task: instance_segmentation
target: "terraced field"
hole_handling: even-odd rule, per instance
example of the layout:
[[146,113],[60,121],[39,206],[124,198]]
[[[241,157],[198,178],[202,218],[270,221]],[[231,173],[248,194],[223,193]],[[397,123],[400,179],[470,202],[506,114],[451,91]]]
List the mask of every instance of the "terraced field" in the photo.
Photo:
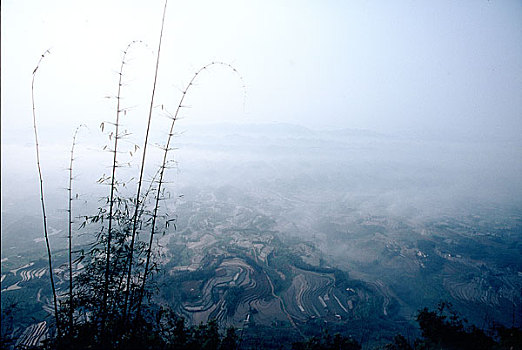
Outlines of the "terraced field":
[[[32,262],[25,265],[15,269],[10,270],[8,273],[2,275],[2,292],[17,290],[22,288],[21,283],[27,282],[33,279],[39,279],[46,275],[48,271],[46,267],[41,267],[33,268],[35,262]],[[5,279],[8,278],[8,280]]]
[[197,288],[198,281],[185,281],[182,286],[188,294],[192,294],[197,299],[193,301],[185,301],[180,304],[177,311],[193,324],[197,324],[212,319],[216,319],[222,324],[227,325],[242,326],[255,313],[271,313],[273,307],[272,303],[264,301],[271,297],[270,287],[266,277],[258,267],[248,264],[245,260],[238,258],[230,258],[222,261],[213,271],[213,276],[203,283],[201,288]]
[[[423,227],[388,218],[376,217],[348,218],[345,212],[335,214],[330,207],[327,219],[314,223],[310,217],[283,218],[263,215],[263,210],[273,212],[275,207],[286,205],[300,205],[307,201],[279,197],[270,203],[270,210],[253,209],[261,199],[254,197],[252,206],[240,206],[243,200],[210,192],[193,202],[180,202],[178,231],[159,237],[159,258],[165,273],[161,278],[162,294],[157,298],[171,306],[193,326],[214,318],[223,327],[234,326],[244,330],[258,326],[278,326],[295,334],[308,335],[307,330],[326,324],[353,329],[362,324],[360,332],[370,332],[363,327],[372,324],[410,324],[418,307],[431,306],[443,298],[456,304],[474,318],[471,322],[483,321],[486,308],[492,319],[511,322],[512,310],[520,310],[521,274],[514,254],[520,246],[515,240],[499,255],[486,244],[477,245],[487,238],[457,230],[460,226],[451,222]],[[2,276],[2,297],[20,296],[34,305],[45,317],[52,312],[45,260],[28,263],[25,259],[16,266],[9,257],[9,268]],[[19,328],[25,345],[45,338],[44,324],[32,323]],[[64,292],[59,284],[68,280],[63,266],[56,265],[55,272],[59,291]],[[313,240],[292,236],[278,230],[284,229],[313,234]],[[324,256],[324,250],[337,249],[343,256]],[[501,245],[498,235],[485,243]],[[461,230],[469,230],[470,225],[464,225]]]
[[48,330],[47,326],[46,321],[42,321],[42,322],[34,324],[26,328],[22,335],[18,339],[15,345],[15,348],[19,348],[23,349],[30,348],[36,346],[42,345],[43,341],[48,338]]
[[[336,286],[336,280],[333,272],[315,272],[293,266],[287,274],[272,272],[273,276],[288,280],[289,287],[277,293],[272,279],[267,272],[267,267],[260,262],[250,258],[228,257],[212,268],[212,276],[204,281],[195,279],[186,279],[181,285],[185,299],[178,302],[177,312],[182,315],[192,324],[198,324],[215,318],[222,326],[244,327],[252,323],[266,325],[271,325],[275,322],[287,322],[299,332],[301,325],[311,320],[320,318],[334,322],[340,322],[361,318],[359,306],[376,297],[377,289],[369,287],[365,289]],[[386,311],[384,303],[384,316]]]

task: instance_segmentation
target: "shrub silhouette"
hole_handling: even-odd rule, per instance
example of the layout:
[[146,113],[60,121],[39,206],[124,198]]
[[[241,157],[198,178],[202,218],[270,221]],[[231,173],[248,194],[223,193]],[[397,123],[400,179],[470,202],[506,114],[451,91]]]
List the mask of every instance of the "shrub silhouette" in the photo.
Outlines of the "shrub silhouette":
[[342,336],[341,334],[337,333],[332,336],[327,332],[329,331],[324,331],[322,335],[310,338],[308,341],[302,342],[296,342],[292,344],[292,350],[336,350],[340,349],[347,350],[360,350],[361,346],[358,342],[349,337]]
[[424,308],[418,312],[416,319],[421,332],[421,338],[416,339],[412,345],[401,335],[397,335],[392,343],[386,345],[384,349],[391,350],[419,350],[440,349],[444,350],[499,349],[511,349],[513,350],[522,348],[522,330],[514,327],[510,328],[500,327],[495,327],[488,332],[478,328],[473,325],[467,326],[467,321],[463,319],[455,312],[451,303],[444,302],[440,302],[435,310],[431,310]]

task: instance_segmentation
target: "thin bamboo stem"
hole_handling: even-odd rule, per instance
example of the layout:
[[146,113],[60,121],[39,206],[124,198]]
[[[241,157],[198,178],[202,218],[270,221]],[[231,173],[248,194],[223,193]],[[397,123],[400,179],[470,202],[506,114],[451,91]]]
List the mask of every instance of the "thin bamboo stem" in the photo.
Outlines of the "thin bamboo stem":
[[168,0],[165,0],[158,46],[158,50],[156,60],[154,79],[151,95],[147,126],[145,135],[139,179],[135,202],[135,209],[132,226],[132,233],[129,253],[127,278],[126,285],[124,307],[124,319],[127,315],[127,308],[129,299],[129,295],[131,287],[131,278],[133,261],[133,257],[136,234],[138,221],[140,202],[141,188],[142,186],[148,140],[150,128],[156,88],[158,73],[161,49],[165,19]]
[[119,73],[116,110],[115,130],[113,156],[111,180],[109,202],[108,224],[107,239],[104,284],[102,307],[102,321],[101,325],[103,328],[107,317],[108,307],[107,303],[110,281],[110,269],[111,247],[113,231],[114,197],[117,184],[116,179],[117,158],[118,150],[119,131],[121,111],[121,92],[123,84],[122,80],[123,78],[123,71],[127,54],[132,46],[137,41],[134,41],[128,44],[123,54]]
[[72,194],[73,172],[74,150],[75,148],[77,135],[79,130],[83,125],[79,125],[74,132],[73,139],[70,154],[69,177],[69,181],[68,192],[69,196],[68,203],[68,248],[69,270],[69,333],[72,334],[74,325],[74,321],[73,317],[74,313],[73,302],[73,278],[72,255],[72,222],[73,224],[72,215],[72,201],[73,199]]
[[139,316],[143,299],[146,282],[148,276],[152,249],[153,239],[156,232],[156,222],[158,214],[160,195],[163,182],[163,178],[166,167],[170,146],[174,132],[175,123],[178,117],[180,111],[183,106],[183,103],[190,89],[194,84],[195,81],[202,72],[215,65],[221,65],[231,69],[237,74],[243,85],[243,89],[245,89],[244,81],[235,68],[230,64],[222,62],[212,62],[200,68],[194,75],[186,87],[182,92],[182,95],[175,112],[173,116],[166,144],[165,145],[162,163],[160,169],[158,185],[156,193],[155,204],[153,212],[151,227],[151,232],[147,251],[146,262],[142,284],[140,290],[137,309],[137,316]]
[[36,160],[39,178],[40,188],[40,196],[43,220],[43,227],[48,259],[51,286],[52,292],[56,325],[58,334],[61,335],[61,325],[59,319],[57,298],[54,280],[52,262],[52,255],[49,241],[47,223],[47,219],[45,203],[43,179],[41,167],[39,145],[37,127],[35,102],[34,93],[34,86],[36,74],[44,57],[51,52],[47,49],[41,56],[35,69],[32,74],[31,94],[32,104],[32,109],[34,133],[35,138]]

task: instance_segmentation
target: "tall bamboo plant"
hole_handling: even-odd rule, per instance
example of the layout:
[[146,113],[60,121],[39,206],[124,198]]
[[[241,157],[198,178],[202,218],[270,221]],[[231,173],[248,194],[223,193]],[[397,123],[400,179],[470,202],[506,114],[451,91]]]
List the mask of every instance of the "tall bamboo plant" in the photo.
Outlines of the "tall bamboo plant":
[[132,267],[133,265],[134,249],[139,218],[140,206],[142,203],[141,193],[147,150],[148,141],[154,103],[159,66],[162,42],[167,6],[168,1],[165,0],[159,38],[154,75],[154,79],[151,94],[146,131],[143,146],[142,157],[138,182],[135,200],[135,208],[133,218],[131,239],[128,262],[127,261],[128,267],[126,283],[124,309],[124,314],[126,317],[131,286]]
[[77,135],[80,129],[84,125],[81,125],[76,128],[73,136],[70,154],[70,159],[68,171],[69,171],[69,181],[67,190],[68,192],[68,210],[67,208],[68,216],[68,251],[69,273],[69,302],[68,317],[69,333],[73,332],[74,326],[74,315],[73,292],[73,265],[72,238],[72,233],[73,217],[72,213],[73,191],[73,170],[74,154],[76,143]]
[[193,86],[198,77],[205,71],[213,66],[220,65],[232,70],[233,72],[237,74],[242,84],[242,87],[245,91],[245,85],[242,77],[232,65],[224,62],[212,62],[200,68],[193,76],[183,91],[179,102],[173,115],[170,116],[171,122],[169,132],[167,136],[167,140],[163,149],[163,158],[159,170],[159,178],[157,182],[156,196],[152,214],[151,227],[151,231],[147,248],[145,268],[140,289],[140,294],[137,303],[137,316],[139,317],[141,310],[146,283],[149,272],[153,241],[157,228],[156,222],[158,218],[159,203],[161,199],[162,187],[164,183],[164,174],[168,164],[168,153],[172,150],[171,146],[171,142],[174,135],[174,127],[180,111],[183,108],[185,99],[189,91]]
[[44,238],[45,238],[48,259],[48,263],[50,278],[50,282],[52,291],[53,299],[54,313],[58,334],[61,334],[61,325],[59,320],[57,296],[55,286],[52,262],[52,254],[49,241],[46,209],[44,191],[44,185],[41,166],[37,122],[36,116],[35,93],[35,82],[36,74],[42,61],[50,51],[46,50],[41,56],[32,74],[31,94],[33,123],[35,141],[36,157],[36,163],[38,171],[39,180],[40,196],[43,221]]
[[[124,71],[127,55],[133,45],[139,41],[134,41],[129,43],[123,53],[119,72],[118,85],[116,99],[116,110],[114,126],[115,128],[113,136],[114,138],[113,148],[111,151],[113,154],[110,183],[110,192],[108,201],[109,205],[107,234],[106,253],[103,294],[102,307],[102,325],[105,324],[108,308],[107,304],[109,291],[110,279],[110,274],[111,248],[113,233],[114,213],[115,195],[117,183],[116,178],[116,170],[118,167],[118,162],[117,158],[118,152],[118,141],[127,134],[123,133],[120,133],[120,117],[124,111],[121,107],[122,91]],[[102,129],[104,124],[102,122]]]

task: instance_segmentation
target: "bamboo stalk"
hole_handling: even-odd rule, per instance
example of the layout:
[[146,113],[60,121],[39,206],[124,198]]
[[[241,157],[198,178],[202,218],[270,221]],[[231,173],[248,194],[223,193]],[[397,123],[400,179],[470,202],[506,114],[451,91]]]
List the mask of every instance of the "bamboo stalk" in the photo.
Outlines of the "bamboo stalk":
[[164,26],[168,0],[165,0],[158,46],[158,50],[156,60],[154,79],[151,95],[147,125],[143,149],[141,165],[135,202],[135,211],[133,217],[131,242],[130,245],[128,264],[128,270],[126,284],[124,307],[124,319],[127,316],[129,296],[131,285],[131,279],[133,259],[134,247],[136,235],[139,212],[141,190],[143,179],[144,170],[147,151],[147,147],[150,128],[156,88],[161,48]]
[[117,94],[115,129],[114,140],[112,169],[111,178],[109,202],[108,225],[107,238],[106,255],[104,281],[102,309],[102,320],[101,325],[103,328],[107,317],[108,307],[107,303],[108,301],[108,296],[110,281],[110,270],[111,246],[113,233],[114,197],[117,184],[116,179],[117,158],[118,148],[118,142],[120,138],[119,130],[121,111],[122,113],[121,104],[121,92],[123,84],[122,80],[123,78],[123,71],[126,57],[132,45],[136,43],[134,40],[133,42],[129,43],[123,53],[119,74]]
[[72,202],[73,198],[72,194],[73,172],[74,150],[75,150],[77,134],[78,134],[79,130],[83,125],[79,125],[75,130],[73,137],[71,149],[70,153],[69,176],[68,195],[69,193],[68,206],[68,248],[69,270],[69,331],[72,336],[74,326],[74,322],[73,293],[73,278],[72,255],[72,226],[73,222],[72,217]]
[[54,280],[52,262],[52,255],[49,241],[47,225],[47,219],[45,203],[43,179],[41,167],[39,145],[37,127],[35,102],[34,93],[34,86],[36,73],[39,68],[42,61],[49,52],[51,51],[47,50],[41,55],[37,65],[32,74],[31,94],[32,104],[32,111],[36,153],[36,160],[39,178],[40,188],[40,196],[43,220],[43,227],[48,259],[51,286],[53,298],[55,318],[58,336],[61,334],[61,327],[58,314],[58,309],[57,298]]
[[159,206],[160,195],[163,182],[164,170],[165,172],[168,157],[168,153],[171,149],[170,148],[171,141],[174,134],[174,127],[180,111],[183,106],[183,103],[188,92],[193,85],[195,81],[202,72],[215,65],[222,65],[234,71],[239,77],[243,85],[243,90],[245,87],[243,79],[236,69],[230,64],[222,62],[212,62],[200,68],[194,75],[186,87],[182,92],[182,95],[175,112],[171,119],[172,120],[166,144],[165,143],[163,158],[159,175],[158,187],[156,192],[155,205],[153,211],[151,231],[147,253],[144,274],[139,296],[137,310],[137,316],[139,316],[143,299],[146,281],[149,272],[150,260],[152,250],[153,238],[156,232],[156,223]]

